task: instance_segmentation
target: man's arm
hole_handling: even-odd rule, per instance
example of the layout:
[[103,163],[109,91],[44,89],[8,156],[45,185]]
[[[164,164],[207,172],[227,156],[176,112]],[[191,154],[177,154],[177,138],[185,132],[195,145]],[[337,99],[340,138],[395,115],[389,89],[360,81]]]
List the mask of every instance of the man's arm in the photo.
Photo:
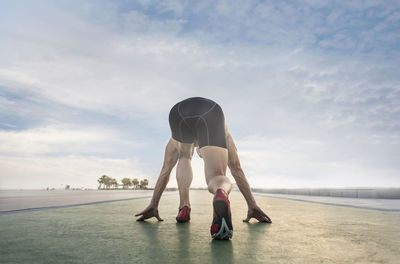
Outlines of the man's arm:
[[167,185],[169,181],[170,174],[173,168],[177,162],[179,155],[179,143],[175,140],[171,138],[168,143],[166,147],[164,158],[164,163],[154,189],[152,199],[149,206],[141,212],[134,216],[142,216],[136,220],[138,221],[142,221],[146,219],[150,218],[154,216],[160,221],[164,220],[160,218],[158,212],[158,207],[161,196]]
[[251,190],[247,180],[243,171],[241,167],[240,161],[238,156],[236,147],[233,140],[232,136],[231,136],[228,131],[226,136],[227,140],[228,156],[228,165],[232,175],[233,176],[240,191],[243,195],[247,203],[248,207],[250,207],[256,204],[255,200],[251,192]]
[[257,205],[245,175],[241,167],[239,158],[237,152],[237,150],[232,137],[226,128],[226,134],[228,153],[228,165],[232,175],[233,176],[240,191],[243,195],[247,203],[248,207],[248,213],[247,218],[243,221],[247,222],[253,217],[262,222],[267,222],[271,223],[271,220]]

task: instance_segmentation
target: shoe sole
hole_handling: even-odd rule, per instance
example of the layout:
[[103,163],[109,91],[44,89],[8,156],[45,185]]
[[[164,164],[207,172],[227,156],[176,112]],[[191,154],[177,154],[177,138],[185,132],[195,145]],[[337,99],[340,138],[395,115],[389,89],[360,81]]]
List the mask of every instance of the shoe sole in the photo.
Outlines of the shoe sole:
[[[227,221],[231,221],[231,217],[229,215],[228,207],[225,201],[220,200],[213,202],[214,211],[217,217],[221,219],[221,224],[220,229],[216,233],[212,235],[212,238],[216,240],[229,240],[233,235],[233,230],[230,230]],[[231,226],[233,225],[230,222]]]
[[176,221],[179,223],[185,223],[190,221],[190,219],[188,220],[181,220],[177,218]]

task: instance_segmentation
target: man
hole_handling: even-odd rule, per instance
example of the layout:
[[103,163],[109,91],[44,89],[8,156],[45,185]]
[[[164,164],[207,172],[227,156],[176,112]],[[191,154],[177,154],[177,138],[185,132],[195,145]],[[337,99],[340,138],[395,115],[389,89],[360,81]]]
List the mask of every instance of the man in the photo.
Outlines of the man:
[[220,106],[212,100],[199,97],[192,97],[178,103],[170,110],[169,120],[172,136],[166,147],[163,166],[155,187],[152,199],[149,206],[135,216],[141,216],[137,221],[142,221],[149,218],[154,217],[161,221],[158,211],[159,200],[169,180],[170,172],[178,162],[176,173],[180,198],[179,212],[176,221],[182,223],[190,220],[190,211],[189,190],[193,175],[191,165],[191,160],[195,146],[199,155],[204,161],[206,182],[210,193],[214,194],[213,204],[214,214],[210,231],[213,239],[230,239],[233,234],[230,205],[228,197],[231,190],[231,183],[226,174],[226,169],[228,165],[235,180],[248,205],[247,218],[242,221],[247,222],[253,217],[262,222],[271,223],[271,219],[259,208],[253,196],[249,185],[241,167],[235,144],[225,125],[224,115]]

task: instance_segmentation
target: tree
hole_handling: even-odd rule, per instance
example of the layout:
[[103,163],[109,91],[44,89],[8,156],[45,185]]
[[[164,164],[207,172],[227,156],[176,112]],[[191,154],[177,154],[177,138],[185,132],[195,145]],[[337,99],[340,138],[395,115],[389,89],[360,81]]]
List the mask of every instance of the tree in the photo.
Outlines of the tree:
[[106,175],[103,175],[97,180],[100,185],[99,185],[98,189],[101,189],[102,186],[107,184],[104,184],[107,182],[107,178],[110,178]]
[[123,178],[122,180],[123,188],[125,189],[132,185],[131,179],[127,178]]
[[118,183],[116,179],[114,178],[112,178],[111,181],[111,185],[115,187],[113,188],[118,188]]
[[110,188],[112,184],[112,178],[111,178],[107,176],[106,177],[104,181],[104,185],[105,185],[107,189],[111,189]]
[[139,183],[139,180],[136,178],[135,177],[132,181],[132,184],[134,185],[135,189]]
[[148,184],[149,183],[147,179],[143,179],[145,180],[141,180],[140,183],[142,188],[146,189],[146,187]]

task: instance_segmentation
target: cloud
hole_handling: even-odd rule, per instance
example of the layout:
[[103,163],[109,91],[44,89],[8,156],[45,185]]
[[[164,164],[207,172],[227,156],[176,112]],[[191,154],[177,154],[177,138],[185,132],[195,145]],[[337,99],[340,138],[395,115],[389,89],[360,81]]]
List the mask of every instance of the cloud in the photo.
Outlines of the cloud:
[[[378,187],[397,186],[399,183],[398,176],[398,170],[385,166],[380,168],[374,164],[366,163],[360,161],[356,162],[352,159],[331,153],[332,150],[336,152],[329,143],[313,140],[291,139],[272,140],[255,135],[244,140],[237,141],[239,157],[241,157],[244,170],[252,186],[268,188],[270,186],[281,188],[320,187],[347,187],[351,186],[372,187]],[[378,175],[385,175],[384,179],[375,176]]]
[[32,188],[45,188],[46,186],[59,188],[63,184],[69,184],[75,187],[85,186],[91,188],[96,188],[96,179],[103,174],[107,174],[120,180],[124,177],[132,177],[148,178],[154,184],[153,177],[146,172],[146,165],[133,154],[138,151],[144,147],[141,142],[127,141],[119,132],[97,127],[75,127],[64,124],[63,126],[43,127],[19,131],[0,131],[0,152],[2,173],[0,179],[0,188],[19,188],[25,186]]
[[[387,185],[396,183],[393,176],[400,168],[398,164],[400,79],[398,75],[398,29],[396,25],[399,9],[397,2],[361,1],[354,3],[287,2],[231,1],[205,2],[177,1],[163,2],[145,1],[135,4],[104,1],[104,5],[71,3],[53,4],[47,3],[31,9],[19,9],[10,4],[0,12],[1,56],[0,69],[0,135],[2,154],[16,160],[41,158],[66,157],[104,159],[130,160],[134,156],[146,174],[156,178],[162,158],[164,145],[169,135],[167,118],[170,107],[178,101],[191,96],[211,97],[223,107],[228,127],[243,149],[243,163],[253,184],[264,187],[282,186],[282,180],[286,186],[335,184],[329,179],[339,177],[341,184],[353,185],[368,184]],[[196,175],[203,175],[201,163],[196,163]],[[267,174],[275,179],[272,183],[263,179]],[[350,171],[354,174],[353,181],[346,181]]]
[[[64,188],[66,184],[74,188],[97,188],[97,180],[101,175],[106,174],[111,177],[116,178],[119,182],[123,177],[135,178],[147,178],[147,174],[140,168],[140,163],[132,159],[123,159],[90,157],[74,156],[52,157],[6,157],[2,156],[0,160],[0,166],[2,169],[2,173],[0,177],[0,188],[15,188],[13,189],[25,188],[42,189],[47,187],[54,188]],[[151,179],[149,184],[154,184]]]
[[138,148],[142,145],[133,141],[123,140],[121,135],[115,132],[99,127],[74,127],[72,128],[65,125],[57,127],[42,127],[20,131],[0,131],[0,155],[31,156],[40,155],[69,155],[75,153],[90,155],[90,154],[103,155],[116,155],[116,149],[121,152],[125,148]]

